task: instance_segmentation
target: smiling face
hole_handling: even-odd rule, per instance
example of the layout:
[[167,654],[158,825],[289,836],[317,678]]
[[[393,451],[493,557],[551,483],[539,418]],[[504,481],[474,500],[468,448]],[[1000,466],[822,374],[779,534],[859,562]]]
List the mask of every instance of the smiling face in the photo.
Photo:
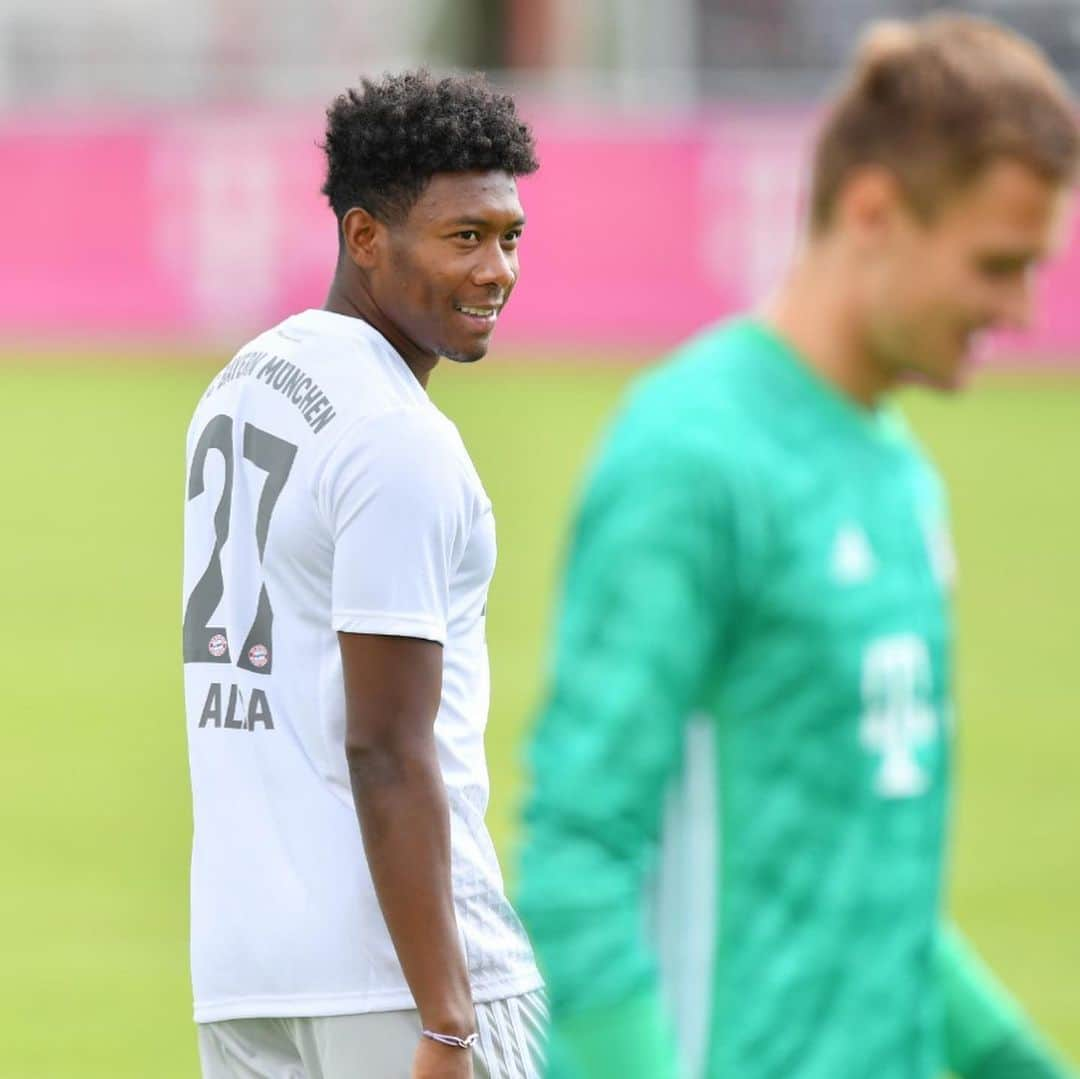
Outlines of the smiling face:
[[368,266],[368,291],[386,325],[380,327],[400,349],[470,363],[485,356],[498,318],[518,278],[518,244],[525,221],[514,177],[502,171],[438,173],[429,181],[402,221],[392,223],[374,222],[373,257]]
[[1032,319],[1034,270],[1060,241],[1068,196],[1065,186],[1048,182],[1025,166],[1004,158],[990,165],[975,181],[945,201],[928,221],[918,217],[900,197],[883,215],[880,229],[871,241],[862,288],[865,338],[869,352],[892,381],[911,376],[944,389],[959,386],[982,331],[1024,328]]

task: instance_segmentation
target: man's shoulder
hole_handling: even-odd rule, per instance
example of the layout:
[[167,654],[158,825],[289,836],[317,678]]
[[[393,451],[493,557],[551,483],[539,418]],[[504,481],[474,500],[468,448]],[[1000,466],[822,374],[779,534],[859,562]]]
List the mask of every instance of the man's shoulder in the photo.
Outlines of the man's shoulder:
[[342,430],[340,441],[345,445],[370,446],[388,454],[409,450],[411,456],[457,457],[464,449],[461,437],[453,422],[430,403],[385,400],[357,405]]
[[632,382],[613,423],[613,434],[621,441],[639,444],[646,451],[664,449],[723,459],[741,451],[753,434],[753,409],[745,372],[748,341],[740,320],[709,327]]
[[473,505],[486,500],[482,485],[455,425],[429,401],[426,406],[411,403],[373,409],[358,409],[327,448],[317,467],[319,488],[329,488],[355,481],[363,488],[396,488],[410,492],[412,500],[465,505]]
[[754,357],[760,346],[750,320],[740,318],[725,321],[709,326],[684,342],[636,380],[631,393],[644,404],[653,404],[657,407],[677,407],[691,415],[706,415],[709,411],[726,410],[744,398],[751,382],[755,364]]

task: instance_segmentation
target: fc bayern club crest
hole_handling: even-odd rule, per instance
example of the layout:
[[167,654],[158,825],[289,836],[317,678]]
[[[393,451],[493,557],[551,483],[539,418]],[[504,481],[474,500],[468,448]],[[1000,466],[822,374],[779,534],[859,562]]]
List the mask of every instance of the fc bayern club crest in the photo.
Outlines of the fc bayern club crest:
[[227,651],[228,647],[227,640],[224,634],[220,633],[216,633],[211,638],[208,644],[208,649],[211,655],[216,658],[222,657]]
[[249,649],[248,657],[253,667],[261,669],[265,667],[269,661],[269,652],[266,646],[261,644],[256,644]]

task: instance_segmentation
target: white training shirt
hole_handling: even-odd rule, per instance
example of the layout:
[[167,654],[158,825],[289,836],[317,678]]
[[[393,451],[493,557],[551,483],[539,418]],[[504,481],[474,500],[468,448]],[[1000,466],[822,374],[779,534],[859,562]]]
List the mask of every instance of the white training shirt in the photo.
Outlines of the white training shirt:
[[484,613],[497,550],[491,506],[455,426],[436,408],[398,353],[370,325],[358,319],[310,309],[253,340],[215,377],[196,409],[188,435],[184,580],[185,689],[194,814],[191,892],[191,943],[196,1022],[246,1017],[329,1015],[414,1007],[374,891],[357,822],[345,755],[345,700],[337,631],[418,637],[443,644],[443,684],[434,733],[451,811],[453,893],[476,1002],[529,992],[541,985],[527,939],[504,894],[499,866],[484,821],[489,792],[483,741],[490,695]]

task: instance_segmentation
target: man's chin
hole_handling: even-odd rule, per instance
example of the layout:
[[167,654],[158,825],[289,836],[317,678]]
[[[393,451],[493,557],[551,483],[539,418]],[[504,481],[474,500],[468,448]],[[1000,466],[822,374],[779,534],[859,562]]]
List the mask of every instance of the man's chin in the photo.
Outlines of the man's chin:
[[439,354],[449,361],[462,364],[469,364],[474,363],[484,358],[489,350],[486,342],[481,346],[474,346],[467,351],[463,350],[444,348],[440,350]]
[[898,380],[899,384],[919,386],[945,393],[954,393],[962,390],[968,385],[971,375],[971,368],[969,364],[963,364],[950,371],[944,372],[907,368],[901,371]]

